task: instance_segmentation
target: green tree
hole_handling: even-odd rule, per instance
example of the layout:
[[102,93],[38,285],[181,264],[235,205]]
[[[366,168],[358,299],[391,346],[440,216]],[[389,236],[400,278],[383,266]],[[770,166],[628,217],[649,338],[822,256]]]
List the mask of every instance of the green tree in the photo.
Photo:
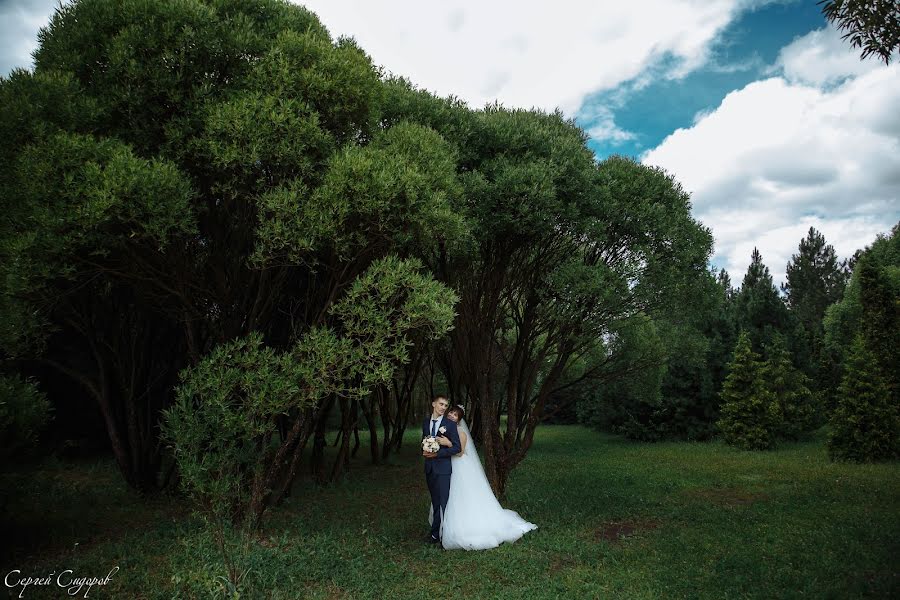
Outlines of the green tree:
[[[825,313],[821,376],[823,383],[819,386],[825,393],[826,405],[829,411],[833,410],[837,402],[836,392],[842,380],[844,364],[847,360],[852,342],[859,333],[871,340],[873,350],[885,376],[889,377],[896,372],[895,352],[892,348],[896,334],[897,310],[896,305],[900,290],[900,224],[894,226],[890,235],[879,235],[871,245],[857,253],[851,278],[842,300],[829,307]],[[864,308],[863,296],[867,299]]]
[[889,65],[892,55],[900,46],[900,11],[895,0],[820,0],[824,16],[840,30],[846,32],[842,37],[850,40],[851,46],[862,49],[861,60],[873,54]]
[[802,338],[797,345],[808,346],[809,354],[809,361],[799,361],[808,375],[814,376],[821,361],[821,348],[824,331],[823,321],[826,309],[831,305],[841,300],[849,275],[846,263],[839,263],[833,247],[826,243],[824,236],[811,226],[807,236],[800,241],[798,253],[793,255],[786,267],[786,280],[782,288],[788,308],[802,328],[796,335]]
[[813,430],[822,424],[817,396],[811,391],[809,378],[801,371],[795,367],[782,337],[777,335],[766,349],[766,359],[761,372],[761,376],[766,386],[777,400],[782,417],[781,426],[777,432],[780,437],[792,440],[800,439],[804,434]]
[[549,397],[562,388],[593,377],[601,381],[612,376],[605,360],[571,378],[566,374],[579,358],[588,355],[619,323],[641,313],[675,312],[696,292],[694,283],[704,275],[711,244],[710,233],[691,218],[688,194],[666,173],[617,156],[595,166],[584,144],[583,133],[556,116],[513,111],[489,110],[484,113],[486,131],[480,164],[466,180],[470,196],[479,200],[469,215],[476,238],[476,253],[451,257],[436,270],[460,293],[460,317],[451,338],[448,377],[471,399],[476,429],[485,450],[486,472],[494,490],[502,495],[510,472],[525,458]]
[[[314,411],[328,395],[349,401],[367,396],[375,385],[390,382],[397,365],[407,362],[412,333],[418,332],[430,339],[442,336],[452,325],[455,296],[441,284],[422,274],[419,261],[388,257],[374,263],[330,311],[337,317],[333,327],[323,326],[310,329],[285,353],[263,345],[259,332],[219,346],[196,366],[182,372],[176,403],[164,413],[163,436],[173,446],[185,486],[214,533],[228,566],[230,580],[236,585],[240,577],[239,562],[247,537],[259,524],[267,508],[281,501],[294,480],[300,457],[312,431]],[[301,415],[286,437],[278,438],[279,417],[296,412]],[[240,533],[236,548],[231,542],[234,531]]]
[[781,427],[783,418],[778,400],[763,380],[763,367],[757,354],[752,350],[749,333],[741,331],[734,352],[734,357],[729,366],[729,373],[725,380],[721,394],[722,401],[719,418],[717,425],[726,443],[742,449],[751,450],[771,449],[775,446],[777,434]]
[[606,364],[610,377],[604,382],[592,377],[577,387],[579,394],[576,410],[580,422],[595,429],[623,434],[633,439],[646,440],[657,440],[664,434],[664,425],[656,418],[661,405],[661,387],[665,370],[665,349],[655,323],[645,315],[640,315],[631,321],[622,325],[597,354],[596,360],[601,360],[605,357],[616,357]]
[[618,364],[609,369],[619,373],[614,381],[601,384],[591,380],[579,388],[578,414],[581,422],[598,429],[621,433],[633,439],[654,440],[669,438],[698,440],[713,437],[718,416],[720,382],[715,380],[719,370],[724,371],[735,343],[731,340],[728,351],[719,353],[723,335],[730,335],[730,323],[723,313],[728,294],[722,275],[710,272],[696,282],[695,301],[689,306],[683,307],[676,316],[661,316],[651,321],[648,317],[625,330],[620,344],[602,349],[600,356],[610,353],[627,363],[633,363],[634,369],[622,369]]
[[896,402],[892,402],[890,391],[878,367],[876,358],[866,344],[862,335],[857,335],[851,348],[838,394],[837,406],[830,419],[830,429],[827,444],[829,456],[834,460],[847,460],[860,462],[900,458],[900,416]]
[[[433,253],[440,239],[453,243],[467,231],[454,206],[460,193],[454,149],[428,126],[380,118],[386,92],[380,71],[351,39],[333,39],[310,11],[281,0],[81,0],[61,5],[39,36],[34,72],[17,71],[0,82],[0,107],[9,118],[0,123],[0,209],[0,345],[10,356],[43,361],[80,384],[98,403],[120,471],[131,486],[150,491],[162,483],[171,461],[161,451],[157,432],[161,411],[173,402],[178,372],[201,361],[214,347],[259,331],[267,345],[284,352],[315,327],[337,327],[333,307],[370,268],[385,257]],[[356,405],[328,397],[322,407],[298,409],[280,417],[284,437],[312,411],[324,421],[333,405],[349,416]]]
[[875,360],[891,392],[895,404],[900,403],[900,358],[897,353],[900,346],[900,267],[889,267],[879,268],[869,257],[863,257],[858,264],[860,288],[860,302],[863,316],[861,328],[867,347],[874,355]]
[[736,329],[747,331],[755,352],[761,353],[764,346],[770,342],[776,334],[786,334],[791,328],[790,315],[774,284],[768,268],[762,261],[761,253],[754,247],[751,258],[751,262],[743,279],[742,284],[735,296],[733,313]]

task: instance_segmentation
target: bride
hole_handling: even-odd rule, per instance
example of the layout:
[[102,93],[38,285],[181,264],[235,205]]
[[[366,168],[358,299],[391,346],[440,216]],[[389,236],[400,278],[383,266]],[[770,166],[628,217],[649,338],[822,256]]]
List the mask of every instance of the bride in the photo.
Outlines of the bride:
[[[452,471],[449,497],[441,525],[441,538],[444,549],[456,549],[477,550],[497,547],[504,542],[513,542],[529,531],[536,529],[537,525],[527,522],[514,511],[502,508],[490,487],[464,419],[464,412],[461,406],[454,406],[447,411],[446,417],[457,422],[462,451],[452,457]],[[442,436],[436,438],[442,446],[452,446],[450,440]],[[432,519],[432,508],[429,512],[429,524]]]

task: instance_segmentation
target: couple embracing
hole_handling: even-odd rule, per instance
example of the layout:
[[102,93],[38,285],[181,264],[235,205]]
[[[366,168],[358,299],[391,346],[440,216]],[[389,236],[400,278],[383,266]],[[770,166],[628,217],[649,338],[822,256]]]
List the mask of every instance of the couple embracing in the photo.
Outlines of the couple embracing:
[[496,547],[502,543],[514,541],[538,526],[524,520],[514,511],[502,508],[491,490],[464,419],[465,414],[461,406],[450,407],[446,396],[439,395],[432,400],[432,413],[423,423],[423,455],[425,459],[425,474],[432,504],[429,510],[431,530],[426,542],[442,545],[446,549],[478,550]]

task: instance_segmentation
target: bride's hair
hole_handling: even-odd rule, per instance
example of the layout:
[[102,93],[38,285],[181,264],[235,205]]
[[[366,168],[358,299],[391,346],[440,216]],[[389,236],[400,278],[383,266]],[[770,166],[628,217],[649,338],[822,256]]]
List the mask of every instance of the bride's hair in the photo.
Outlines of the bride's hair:
[[461,405],[454,405],[447,410],[447,413],[454,413],[458,416],[459,420],[465,419],[465,411]]

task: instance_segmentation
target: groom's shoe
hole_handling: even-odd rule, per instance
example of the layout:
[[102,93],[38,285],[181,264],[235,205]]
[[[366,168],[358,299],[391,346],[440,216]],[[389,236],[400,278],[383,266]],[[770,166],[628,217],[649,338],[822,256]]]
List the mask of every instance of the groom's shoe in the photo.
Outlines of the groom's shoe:
[[429,534],[425,539],[425,543],[430,544],[437,544],[441,541],[439,539],[435,538]]

